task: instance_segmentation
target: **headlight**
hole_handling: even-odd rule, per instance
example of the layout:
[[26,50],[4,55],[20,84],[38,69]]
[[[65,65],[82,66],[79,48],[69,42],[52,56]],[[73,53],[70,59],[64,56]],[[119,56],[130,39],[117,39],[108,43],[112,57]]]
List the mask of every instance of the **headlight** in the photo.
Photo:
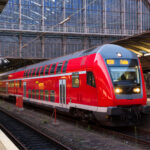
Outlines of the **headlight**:
[[115,93],[118,94],[122,93],[124,91],[120,88],[115,88]]
[[141,89],[139,88],[134,88],[133,91],[135,93],[140,93],[141,91]]

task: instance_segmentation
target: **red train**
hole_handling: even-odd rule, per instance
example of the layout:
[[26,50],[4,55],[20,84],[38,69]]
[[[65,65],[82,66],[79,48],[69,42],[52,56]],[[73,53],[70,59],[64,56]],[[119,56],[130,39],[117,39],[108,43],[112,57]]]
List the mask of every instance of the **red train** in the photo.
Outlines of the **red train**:
[[86,50],[62,57],[25,67],[5,73],[0,75],[0,92],[1,96],[11,96],[15,97],[21,96],[25,102],[26,101],[59,109],[62,111],[66,111],[80,117],[94,118],[107,125],[133,125],[140,122],[141,115],[149,113],[149,108],[146,104],[147,97],[146,96],[146,92],[142,70],[139,60],[135,54],[122,47],[111,44],[107,44],[96,48]]

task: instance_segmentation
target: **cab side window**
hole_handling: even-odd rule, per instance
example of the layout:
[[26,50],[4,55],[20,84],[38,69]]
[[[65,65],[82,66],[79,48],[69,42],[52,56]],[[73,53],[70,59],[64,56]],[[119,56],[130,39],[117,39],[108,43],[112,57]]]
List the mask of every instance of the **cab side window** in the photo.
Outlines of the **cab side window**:
[[89,72],[91,71],[87,72],[87,84],[93,87],[96,87],[95,81],[94,77],[93,72]]

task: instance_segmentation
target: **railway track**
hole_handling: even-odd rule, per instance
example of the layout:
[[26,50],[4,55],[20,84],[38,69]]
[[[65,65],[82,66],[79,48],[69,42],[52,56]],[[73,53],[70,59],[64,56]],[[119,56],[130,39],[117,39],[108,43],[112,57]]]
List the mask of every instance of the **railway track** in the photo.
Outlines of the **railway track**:
[[57,141],[50,137],[38,130],[32,127],[28,124],[19,119],[12,115],[2,109],[0,109],[0,127],[13,141],[16,144],[19,149],[24,150],[70,150],[70,149]]
[[113,129],[112,133],[115,135],[117,135],[121,137],[122,139],[127,140],[136,144],[137,144],[141,145],[147,149],[150,149],[150,132],[145,130],[140,129],[135,127],[131,128],[125,128],[117,129]]
[[[150,149],[150,132],[142,130],[138,128],[134,127],[116,128],[109,128],[101,126],[98,122],[84,122],[86,121],[81,122],[81,120],[77,120],[69,116],[61,115],[63,114],[58,113],[57,116],[57,118],[61,119],[73,124],[78,124],[79,127],[89,129],[100,133],[101,134],[106,134],[110,136],[110,135],[115,137],[116,138],[120,140],[121,138],[121,140],[135,144],[137,144],[145,148],[146,149]],[[38,107],[32,106],[36,109],[33,110],[43,113],[47,115],[49,115],[49,111],[47,111],[44,109],[39,109]],[[32,108],[31,104],[30,106],[27,106],[28,109]]]
[[[64,120],[72,124],[78,124],[79,127],[92,130],[98,132],[98,133],[110,136],[110,135],[116,138],[117,139],[122,140],[124,142],[130,143],[132,144],[139,145],[143,148],[148,149],[150,149],[150,132],[141,130],[137,128],[109,128],[103,127],[98,124],[98,121],[95,125],[95,121],[94,123],[81,122],[81,120],[77,120],[72,118],[73,117],[66,116],[58,113],[57,116],[58,119]],[[38,107],[33,106],[29,105],[31,106],[26,106],[28,110],[29,109],[33,109],[38,112],[48,115],[49,115],[50,112],[44,109],[42,109]]]

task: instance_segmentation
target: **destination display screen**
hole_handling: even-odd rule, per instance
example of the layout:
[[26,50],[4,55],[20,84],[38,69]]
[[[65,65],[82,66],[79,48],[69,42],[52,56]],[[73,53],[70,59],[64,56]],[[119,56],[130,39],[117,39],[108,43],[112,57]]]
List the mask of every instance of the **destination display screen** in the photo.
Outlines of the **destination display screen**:
[[138,61],[135,59],[107,59],[106,62],[108,66],[129,66],[133,67],[138,66]]

